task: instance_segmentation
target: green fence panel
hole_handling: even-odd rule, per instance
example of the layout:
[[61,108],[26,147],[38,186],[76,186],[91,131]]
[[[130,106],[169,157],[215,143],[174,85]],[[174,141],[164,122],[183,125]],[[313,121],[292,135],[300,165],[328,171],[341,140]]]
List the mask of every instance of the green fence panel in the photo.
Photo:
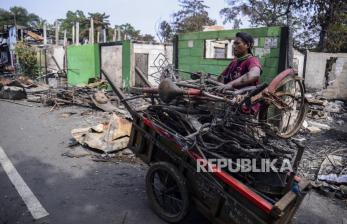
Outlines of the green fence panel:
[[96,78],[100,77],[100,63],[99,48],[98,44],[88,44],[84,45],[75,45],[67,47],[67,57],[68,73],[67,71],[68,85],[73,86],[79,85],[88,84],[88,81],[92,78]]
[[124,40],[122,44],[122,75],[123,87],[128,87],[130,86],[131,68],[131,60],[132,44],[130,40]]

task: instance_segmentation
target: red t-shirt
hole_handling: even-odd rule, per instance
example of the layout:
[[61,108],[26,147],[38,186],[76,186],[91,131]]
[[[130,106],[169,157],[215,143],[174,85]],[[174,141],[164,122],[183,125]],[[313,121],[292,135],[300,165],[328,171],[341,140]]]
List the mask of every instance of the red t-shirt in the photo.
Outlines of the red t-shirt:
[[[226,69],[222,72],[222,75],[224,79],[224,84],[225,84],[236,79],[249,72],[251,68],[256,67],[262,68],[261,64],[258,58],[254,56],[250,56],[242,61],[238,61],[237,58],[233,59]],[[259,78],[257,81],[252,84],[248,85],[250,86],[259,84]]]

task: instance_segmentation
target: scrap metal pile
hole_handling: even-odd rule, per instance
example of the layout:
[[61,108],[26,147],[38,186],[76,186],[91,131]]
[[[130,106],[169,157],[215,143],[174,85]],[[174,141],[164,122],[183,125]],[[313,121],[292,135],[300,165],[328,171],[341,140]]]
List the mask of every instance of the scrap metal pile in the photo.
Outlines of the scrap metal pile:
[[[283,160],[288,158],[296,170],[296,163],[300,160],[303,150],[302,145],[297,141],[282,138],[276,133],[277,127],[259,119],[259,107],[262,101],[252,104],[250,98],[258,94],[266,88],[265,84],[258,86],[230,92],[222,93],[216,91],[216,86],[221,85],[207,75],[201,74],[193,74],[195,80],[180,81],[174,82],[167,78],[162,81],[158,88],[133,88],[132,92],[146,98],[151,98],[152,105],[150,105],[143,115],[163,127],[175,137],[176,142],[179,142],[182,149],[195,151],[206,159],[212,158],[219,159],[232,159],[247,158],[258,162],[260,168],[262,159],[276,159],[275,167],[280,168]],[[264,193],[275,194],[281,194],[288,183],[288,173],[269,173],[265,175],[257,173],[247,172],[243,173],[239,172],[233,175]]]

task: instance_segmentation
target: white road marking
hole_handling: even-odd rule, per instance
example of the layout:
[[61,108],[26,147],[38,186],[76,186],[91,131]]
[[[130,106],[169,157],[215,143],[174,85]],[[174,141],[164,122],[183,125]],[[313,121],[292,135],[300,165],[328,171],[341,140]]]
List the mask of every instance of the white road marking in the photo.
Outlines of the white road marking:
[[0,147],[0,162],[4,170],[7,174],[12,183],[15,187],[19,194],[22,198],[31,214],[35,220],[37,220],[49,215],[49,214],[43,207],[39,201],[24,181],[12,163],[7,156],[5,152],[1,146]]

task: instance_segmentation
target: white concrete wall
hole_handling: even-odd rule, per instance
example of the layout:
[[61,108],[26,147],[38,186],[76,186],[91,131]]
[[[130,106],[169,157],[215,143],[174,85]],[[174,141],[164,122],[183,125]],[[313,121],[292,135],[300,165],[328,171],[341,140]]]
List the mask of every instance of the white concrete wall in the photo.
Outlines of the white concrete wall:
[[57,63],[62,70],[64,69],[65,51],[64,47],[62,46],[61,46],[52,45],[48,47],[46,52],[47,62],[47,70],[50,71],[56,72],[59,70],[58,67],[54,61],[52,57],[53,55],[57,62]]
[[336,62],[333,67],[331,73],[333,73],[332,75],[332,79],[329,83],[327,89],[323,91],[323,94],[326,98],[331,99],[336,99],[347,100],[347,57],[343,58],[341,57],[336,60]]
[[293,62],[294,68],[298,70],[298,73],[299,77],[303,77],[304,66],[305,60],[305,55],[298,51],[294,49],[293,54]]
[[306,66],[305,77],[305,86],[310,89],[322,90],[324,88],[325,84],[325,74],[326,64],[327,60],[331,57],[345,58],[347,57],[347,53],[327,53],[311,52],[307,52]]
[[[155,80],[151,75],[155,73],[155,77],[159,78],[160,74],[155,72],[158,72],[157,68],[155,67],[154,62],[157,57],[160,53],[164,54],[168,59],[168,61],[171,65],[173,62],[173,46],[171,45],[157,44],[150,44],[134,43],[133,46],[133,52],[132,61],[135,61],[135,54],[138,53],[144,53],[148,54],[148,74],[149,82],[153,85],[157,85],[156,81]],[[132,84],[135,84],[134,80],[132,80]]]
[[[100,55],[101,53],[101,68],[109,75],[111,80],[115,83],[117,87],[121,88],[123,84],[122,83],[122,45],[113,45],[111,46],[103,46],[102,45]],[[104,79],[104,77],[101,78]]]

